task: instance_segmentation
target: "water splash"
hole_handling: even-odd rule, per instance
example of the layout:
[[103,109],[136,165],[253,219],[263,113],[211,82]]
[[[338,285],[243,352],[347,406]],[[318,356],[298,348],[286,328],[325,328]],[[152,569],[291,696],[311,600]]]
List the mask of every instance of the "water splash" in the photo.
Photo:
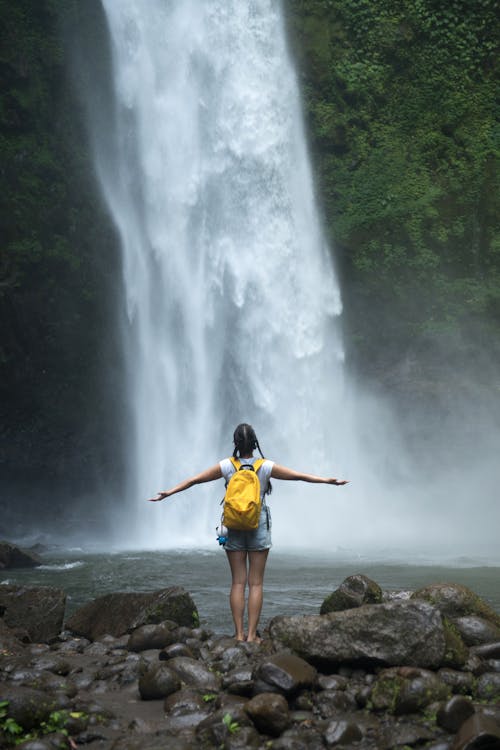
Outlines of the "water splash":
[[[340,417],[344,397],[342,344],[338,324],[341,307],[339,288],[317,214],[295,74],[288,55],[280,6],[273,0],[197,0],[169,3],[158,0],[102,0],[111,38],[115,103],[110,153],[96,147],[96,166],[104,196],[121,238],[128,321],[124,329],[128,388],[133,423],[128,446],[127,509],[120,535],[133,546],[186,546],[211,543],[223,487],[199,488],[160,505],[145,505],[144,498],[210,465],[230,452],[232,431],[241,420],[253,423],[268,457],[305,469],[338,473],[347,460],[345,422]],[[289,541],[303,530],[285,522],[291,507],[281,507],[281,531]],[[295,507],[300,512],[303,500],[296,498]]]

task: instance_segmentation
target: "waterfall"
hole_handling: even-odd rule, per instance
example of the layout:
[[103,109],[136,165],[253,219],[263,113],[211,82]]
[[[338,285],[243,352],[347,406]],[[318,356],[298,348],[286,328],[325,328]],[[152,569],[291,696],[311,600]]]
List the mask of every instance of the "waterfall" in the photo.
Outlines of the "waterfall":
[[[301,470],[341,474],[347,458],[344,411],[343,352],[339,324],[341,305],[338,284],[317,211],[295,73],[287,50],[281,7],[275,0],[102,0],[111,39],[114,116],[106,137],[112,149],[96,148],[96,167],[102,190],[121,239],[127,319],[124,329],[128,396],[132,417],[128,440],[127,513],[122,513],[124,544],[153,547],[213,544],[223,485],[198,487],[159,504],[147,504],[144,499],[213,464],[231,452],[233,428],[242,420],[253,424],[266,456]],[[301,519],[304,499],[287,486],[285,499],[274,503],[276,535],[291,543],[303,534]],[[325,533],[325,518],[315,527]]]

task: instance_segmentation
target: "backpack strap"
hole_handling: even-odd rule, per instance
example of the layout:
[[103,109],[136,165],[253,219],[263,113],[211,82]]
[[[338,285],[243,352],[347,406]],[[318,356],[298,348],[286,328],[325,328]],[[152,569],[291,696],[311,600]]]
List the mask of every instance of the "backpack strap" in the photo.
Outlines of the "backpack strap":
[[[242,465],[246,465],[241,460],[231,456],[230,460],[236,472],[242,467]],[[258,471],[265,461],[265,459],[260,458],[255,460],[252,465],[255,472]]]

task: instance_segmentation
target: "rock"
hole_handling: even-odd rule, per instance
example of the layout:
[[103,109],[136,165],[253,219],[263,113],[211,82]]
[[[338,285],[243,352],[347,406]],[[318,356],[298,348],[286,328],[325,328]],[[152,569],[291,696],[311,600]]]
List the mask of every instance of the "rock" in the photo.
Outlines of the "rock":
[[446,668],[443,668],[438,671],[438,676],[443,682],[451,687],[453,693],[466,694],[472,693],[476,681],[473,674],[469,672],[454,670]]
[[343,720],[335,720],[330,722],[324,734],[325,741],[328,747],[334,747],[338,745],[346,745],[357,742],[363,738],[363,734],[360,728],[354,722]]
[[9,628],[0,616],[0,651],[5,655],[9,654],[11,655],[24,653],[25,648],[14,632]]
[[240,733],[245,727],[254,729],[248,716],[241,706],[232,706],[230,709],[224,708],[219,709],[208,716],[197,726],[197,736],[199,740],[197,747],[213,746],[220,747],[226,747],[226,743],[234,736]]
[[176,657],[168,661],[168,668],[175,672],[181,681],[190,687],[195,688],[207,693],[219,691],[221,686],[221,680],[202,663],[194,659],[186,657]]
[[176,641],[175,631],[177,627],[176,623],[170,620],[161,623],[155,624],[144,625],[137,628],[130,634],[127,644],[127,650],[135,652],[139,652],[151,649],[162,649]]
[[29,731],[40,725],[41,721],[46,721],[51,713],[55,710],[60,707],[56,696],[50,695],[40,690],[36,690],[31,688],[9,684],[5,684],[2,688],[2,692],[1,697],[3,701],[8,701],[7,710],[7,717],[12,719],[26,731]]
[[488,672],[481,675],[477,681],[476,694],[478,698],[490,701],[496,701],[500,700],[500,673],[494,672]]
[[327,719],[341,712],[347,712],[356,710],[357,704],[354,698],[349,695],[346,691],[340,690],[325,690],[318,693],[314,700],[315,709],[323,719]]
[[164,704],[164,709],[166,713],[173,716],[177,716],[201,712],[207,713],[209,709],[209,702],[205,701],[201,695],[195,690],[184,688],[172,693],[166,697]]
[[8,584],[0,586],[0,610],[3,610],[3,620],[8,627],[14,629],[25,629],[33,642],[47,642],[58,636],[61,631],[64,617],[66,594],[60,589],[53,587],[26,587]]
[[463,696],[454,696],[442,706],[440,708],[437,713],[437,722],[439,726],[450,732],[456,733],[460,727],[469,717],[473,715],[475,710],[471,701]]
[[447,637],[439,610],[425,602],[415,601],[403,601],[374,605],[365,605],[359,608],[323,615],[311,615],[273,618],[269,627],[270,635],[276,648],[289,648],[311,663],[331,667],[344,662],[368,665],[411,665],[434,668],[446,665],[448,652]]
[[223,686],[230,694],[242,696],[251,696],[254,690],[254,681],[252,677],[252,670],[249,666],[242,668],[238,668],[224,675],[223,680]]
[[282,695],[271,693],[261,693],[246,703],[245,710],[259,732],[276,737],[280,735],[290,723],[290,715],[287,701]]
[[161,661],[160,663],[144,672],[139,679],[139,692],[143,700],[147,700],[164,698],[179,690],[181,686],[181,682],[177,674]]
[[316,669],[301,658],[293,654],[282,652],[263,660],[257,667],[254,673],[254,679],[261,680],[274,688],[278,688],[283,693],[288,696],[302,688],[306,688],[311,686],[315,683],[317,675]]
[[436,583],[422,588],[413,593],[411,599],[426,601],[439,608],[442,613],[452,619],[474,615],[482,618],[500,628],[500,615],[493,610],[484,600],[465,586],[451,583]]
[[317,681],[319,687],[323,690],[345,690],[348,684],[348,679],[340,675],[334,675],[319,675]]
[[190,658],[194,658],[194,655],[191,649],[184,643],[174,642],[167,646],[160,652],[159,657],[160,660],[167,660],[179,656],[185,656]]
[[5,541],[0,541],[0,569],[7,569],[31,567],[36,567],[41,565],[42,561],[35,552],[22,549]]
[[242,668],[249,664],[248,655],[240,648],[236,646],[233,646],[223,652],[220,662],[220,668],[221,672],[226,673],[238,667]]
[[489,717],[479,714],[474,714],[462,725],[452,744],[452,750],[494,750],[500,747],[500,725],[496,721]]
[[382,589],[376,583],[366,576],[361,574],[356,574],[346,578],[337,590],[324,599],[320,609],[320,614],[326,614],[330,612],[342,611],[348,609],[362,606],[364,604],[375,604],[382,603],[383,597]]
[[172,620],[179,625],[192,625],[198,619],[198,612],[190,595],[181,587],[171,587],[148,593],[117,593],[107,594],[89,602],[77,610],[67,621],[66,626],[72,633],[94,640],[106,634],[118,637],[144,625],[161,623],[167,620]]
[[396,715],[400,715],[417,712],[434,702],[444,700],[450,697],[450,688],[441,681],[433,672],[418,668],[401,667],[383,670],[378,676],[371,689],[370,700],[375,710],[386,710]]
[[471,649],[471,654],[480,658],[485,659],[493,659],[500,658],[500,642],[496,640],[496,642],[483,645]]
[[458,630],[465,644],[469,646],[474,646],[491,642],[496,641],[500,638],[500,628],[493,623],[479,616],[471,615],[452,619],[454,624]]

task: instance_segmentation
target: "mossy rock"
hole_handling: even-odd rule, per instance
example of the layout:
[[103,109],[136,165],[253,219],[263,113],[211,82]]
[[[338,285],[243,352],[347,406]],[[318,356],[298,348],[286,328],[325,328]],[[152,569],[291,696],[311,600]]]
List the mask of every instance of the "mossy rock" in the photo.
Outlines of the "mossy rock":
[[367,604],[375,604],[382,603],[383,598],[383,594],[382,590],[378,584],[363,574],[356,574],[346,578],[337,590],[325,598],[321,606],[320,614],[327,614],[331,612],[343,611]]
[[413,593],[411,598],[426,601],[439,608],[442,614],[449,618],[453,618],[474,615],[478,616],[500,627],[500,615],[480,597],[465,586],[453,583],[436,583],[424,587]]

